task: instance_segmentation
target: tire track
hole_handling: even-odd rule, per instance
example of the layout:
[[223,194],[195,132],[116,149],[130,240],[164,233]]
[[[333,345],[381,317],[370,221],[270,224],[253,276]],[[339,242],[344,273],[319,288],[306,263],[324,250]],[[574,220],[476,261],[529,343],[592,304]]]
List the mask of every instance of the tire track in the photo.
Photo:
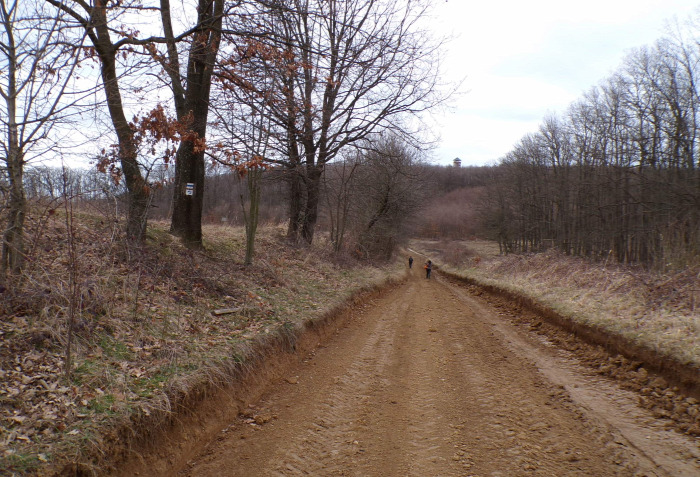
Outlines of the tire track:
[[[429,317],[430,305],[423,302],[423,293],[414,281],[400,299],[408,304],[398,321],[397,340],[400,345],[393,349],[392,363],[387,370],[387,385],[377,397],[372,411],[376,417],[377,438],[372,438],[373,434],[368,434],[372,446],[380,450],[372,453],[371,466],[357,475],[397,475],[412,476],[441,475],[445,467],[451,467],[451,437],[449,417],[444,413],[443,403],[455,398],[445,392],[444,359],[435,359],[443,345],[440,341]],[[394,455],[394,459],[388,460],[384,457],[388,454]]]
[[[274,416],[260,424],[241,417],[181,475],[199,476],[463,476],[630,476],[697,475],[692,460],[681,464],[676,474],[654,466],[614,430],[577,403],[554,375],[543,370],[562,366],[555,357],[517,343],[523,339],[489,308],[460,289],[437,280],[425,280],[417,269],[407,284],[358,309],[356,320],[293,372],[299,375],[298,384],[279,383],[255,407],[254,412]],[[610,389],[602,398],[607,403],[601,412],[614,413],[622,394]],[[572,374],[579,386],[597,386],[584,376]]]
[[[353,460],[360,466],[363,456],[360,440],[367,414],[364,408],[372,399],[377,387],[381,385],[390,354],[388,350],[393,346],[395,331],[395,320],[376,321],[376,327],[346,373],[337,379],[337,385],[328,397],[317,406],[314,412],[315,417],[303,435],[288,442],[278,457],[279,462],[273,475],[284,476],[313,475],[346,475],[348,461]],[[406,310],[403,302],[393,302],[389,310],[389,316],[397,317]]]

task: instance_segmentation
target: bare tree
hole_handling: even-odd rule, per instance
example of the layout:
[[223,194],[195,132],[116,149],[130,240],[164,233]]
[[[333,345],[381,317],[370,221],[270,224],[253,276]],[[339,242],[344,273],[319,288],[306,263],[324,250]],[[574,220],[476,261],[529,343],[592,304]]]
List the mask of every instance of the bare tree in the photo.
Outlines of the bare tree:
[[[307,243],[312,243],[318,214],[322,176],[326,166],[347,146],[360,144],[387,128],[415,143],[424,138],[409,120],[447,97],[438,90],[440,42],[433,42],[419,24],[419,18],[426,13],[428,1],[395,2],[384,0],[309,0],[272,0],[259,2],[260,14],[242,18],[268,34],[265,55],[249,54],[245,61],[236,64],[238,70],[264,72],[265,81],[248,83],[246,88],[239,88],[240,101],[253,109],[264,103],[270,107],[273,123],[270,134],[275,143],[271,159],[286,169],[290,188],[290,213],[288,237]],[[254,77],[239,73],[238,77]]]
[[72,86],[72,73],[76,66],[82,39],[70,44],[62,33],[59,19],[41,5],[13,0],[0,0],[0,70],[0,97],[4,100],[0,104],[0,146],[6,168],[9,188],[8,223],[3,235],[2,258],[2,270],[17,272],[23,267],[25,250],[24,239],[24,224],[27,211],[26,197],[23,182],[26,163],[32,158],[44,154],[51,146],[51,133],[68,115],[67,109],[75,105],[81,96]]
[[67,26],[80,31],[79,36],[87,35],[92,45],[86,53],[98,60],[100,67],[101,83],[105,96],[110,119],[117,138],[117,158],[128,192],[127,221],[127,238],[140,242],[145,236],[150,190],[140,167],[138,156],[138,145],[134,130],[127,117],[120,85],[120,61],[128,58],[134,51],[134,46],[151,44],[155,41],[165,41],[162,37],[151,37],[139,39],[137,29],[128,27],[128,20],[121,24],[118,18],[130,12],[137,15],[147,11],[139,1],[135,0],[109,5],[108,0],[94,0],[93,4],[79,0],[44,0],[59,11]]
[[[226,116],[219,116],[220,130],[227,130],[232,134],[227,138],[221,138],[219,155],[216,159],[219,164],[223,164],[237,175],[239,183],[245,181],[245,187],[239,186],[239,193],[242,216],[246,232],[246,250],[244,264],[251,266],[255,251],[255,241],[259,218],[263,176],[269,165],[266,155],[269,147],[269,139],[268,132],[269,116],[261,112],[243,117],[236,116],[244,111],[233,103],[229,103],[229,108],[219,108],[218,113]],[[244,143],[240,143],[237,138],[243,124],[252,131],[248,136],[249,140]]]
[[357,150],[349,157],[343,156],[340,161],[336,161],[328,166],[325,172],[323,182],[323,195],[326,200],[330,230],[330,240],[335,252],[341,252],[345,243],[346,233],[351,225],[353,202],[357,176],[361,165],[362,159]]
[[359,219],[357,246],[362,255],[368,258],[390,258],[396,245],[401,241],[402,232],[406,230],[407,220],[417,211],[424,200],[426,182],[421,180],[422,168],[418,167],[419,163],[419,152],[395,135],[387,135],[382,137],[364,154],[361,168],[357,176],[355,201],[356,215]]
[[[237,63],[246,61],[247,53],[227,55],[222,62],[221,69],[218,73],[218,79],[221,89],[212,104],[215,115],[215,132],[214,139],[217,143],[217,147],[212,148],[214,161],[234,171],[241,183],[245,179],[245,187],[239,187],[242,216],[246,231],[246,246],[245,265],[251,265],[253,260],[261,199],[263,175],[270,165],[269,157],[271,146],[271,127],[272,117],[269,104],[264,102],[253,106],[238,102],[240,89],[252,89],[252,84],[261,85],[266,79],[257,72],[237,69]],[[275,53],[256,40],[244,38],[248,45],[255,48],[260,58],[266,58]],[[246,72],[251,76],[243,76]]]

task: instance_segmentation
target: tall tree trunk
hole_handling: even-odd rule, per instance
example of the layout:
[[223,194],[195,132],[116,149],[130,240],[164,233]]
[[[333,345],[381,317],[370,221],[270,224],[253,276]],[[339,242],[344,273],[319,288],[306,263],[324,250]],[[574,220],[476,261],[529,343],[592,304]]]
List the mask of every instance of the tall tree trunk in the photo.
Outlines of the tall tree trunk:
[[190,49],[184,107],[186,118],[177,118],[189,122],[188,133],[179,146],[176,157],[176,168],[171,233],[181,237],[186,246],[196,248],[202,247],[202,212],[204,192],[204,154],[212,75],[221,37],[221,28],[224,0],[199,0],[198,11],[198,23],[202,26],[194,35]]
[[247,173],[247,183],[250,203],[248,211],[246,211],[244,198],[241,192],[241,202],[245,224],[246,234],[246,251],[244,264],[247,266],[252,264],[255,248],[254,248],[259,216],[259,209],[261,193],[260,183],[263,171],[261,168],[251,168]]
[[127,236],[129,240],[142,241],[145,236],[150,190],[143,176],[139,167],[135,142],[132,128],[126,118],[121,96],[116,68],[116,50],[110,38],[107,23],[105,0],[97,0],[96,8],[92,9],[92,19],[97,35],[94,40],[96,50],[101,61],[101,73],[109,112],[118,140],[119,159],[128,192],[127,221]]
[[145,236],[147,213],[150,197],[150,190],[141,172],[138,162],[138,154],[133,131],[125,115],[120,90],[116,65],[116,57],[119,51],[110,37],[110,28],[107,17],[107,10],[117,6],[107,6],[107,0],[94,0],[94,2],[78,2],[79,7],[86,12],[88,18],[83,17],[66,2],[59,0],[44,0],[76,20],[81,25],[93,44],[100,62],[102,82],[112,123],[117,137],[118,157],[128,193],[127,218],[126,232],[128,240],[142,241]]
[[318,217],[318,210],[320,199],[321,178],[323,171],[323,167],[319,165],[310,168],[307,174],[306,189],[307,187],[307,196],[303,219],[302,223],[301,236],[305,243],[311,244],[313,240],[316,225]]
[[288,176],[289,188],[289,220],[287,232],[287,239],[296,243],[299,239],[300,228],[303,218],[304,189],[302,179],[300,173],[295,169],[291,169]]
[[12,139],[10,145],[10,153],[7,161],[10,190],[8,222],[4,234],[2,252],[2,265],[3,271],[10,271],[17,274],[24,267],[24,225],[26,214],[26,200],[23,182],[23,159],[18,147],[14,149]]
[[[299,241],[300,227],[303,215],[304,192],[300,153],[297,134],[296,117],[297,106],[296,102],[294,76],[290,72],[283,77],[285,96],[285,125],[287,155],[289,162],[287,166],[287,178],[289,185],[289,219],[287,233],[287,240],[295,243]],[[292,51],[289,47],[286,52],[289,58],[293,58]]]
[[9,215],[7,226],[3,235],[2,258],[2,271],[19,272],[24,265],[24,224],[26,213],[26,202],[23,183],[23,174],[24,160],[19,141],[19,134],[17,120],[17,56],[11,22],[7,12],[3,11],[4,26],[8,41],[5,47],[8,60],[8,84],[7,93],[5,97],[8,113],[7,124],[8,122],[7,155],[6,162],[10,184]]
[[203,152],[195,154],[193,141],[187,140],[181,143],[178,149],[176,160],[175,181],[173,207],[173,213],[171,221],[171,233],[180,237],[187,247],[198,248],[202,247],[202,232],[201,223],[203,203],[204,175],[204,161]]

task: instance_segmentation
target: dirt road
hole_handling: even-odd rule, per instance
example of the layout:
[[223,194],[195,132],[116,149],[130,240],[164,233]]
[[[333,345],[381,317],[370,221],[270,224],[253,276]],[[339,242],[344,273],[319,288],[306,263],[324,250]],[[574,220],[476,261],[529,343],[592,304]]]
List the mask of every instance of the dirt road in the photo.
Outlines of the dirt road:
[[228,427],[179,473],[184,476],[497,476],[700,476],[700,453],[697,440],[664,429],[664,425],[636,405],[637,397],[592,374],[542,338],[519,331],[484,302],[438,276],[426,281],[420,269],[414,269],[410,281],[359,309],[352,323],[306,360]]

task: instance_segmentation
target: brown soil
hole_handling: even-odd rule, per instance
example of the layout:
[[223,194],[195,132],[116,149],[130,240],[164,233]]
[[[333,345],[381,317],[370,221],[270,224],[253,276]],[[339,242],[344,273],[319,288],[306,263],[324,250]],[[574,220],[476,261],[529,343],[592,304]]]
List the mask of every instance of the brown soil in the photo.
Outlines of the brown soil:
[[[408,282],[354,308],[346,325],[297,363],[278,358],[277,366],[253,386],[246,399],[223,390],[206,404],[211,412],[190,416],[170,441],[163,441],[143,463],[133,463],[120,469],[122,475],[241,476],[349,475],[386,476],[700,476],[699,439],[669,429],[669,420],[638,404],[641,395],[592,370],[576,353],[561,347],[541,332],[541,326],[516,324],[481,297],[438,276],[426,281],[418,268],[413,270]],[[696,405],[691,398],[678,398],[688,408]]]

